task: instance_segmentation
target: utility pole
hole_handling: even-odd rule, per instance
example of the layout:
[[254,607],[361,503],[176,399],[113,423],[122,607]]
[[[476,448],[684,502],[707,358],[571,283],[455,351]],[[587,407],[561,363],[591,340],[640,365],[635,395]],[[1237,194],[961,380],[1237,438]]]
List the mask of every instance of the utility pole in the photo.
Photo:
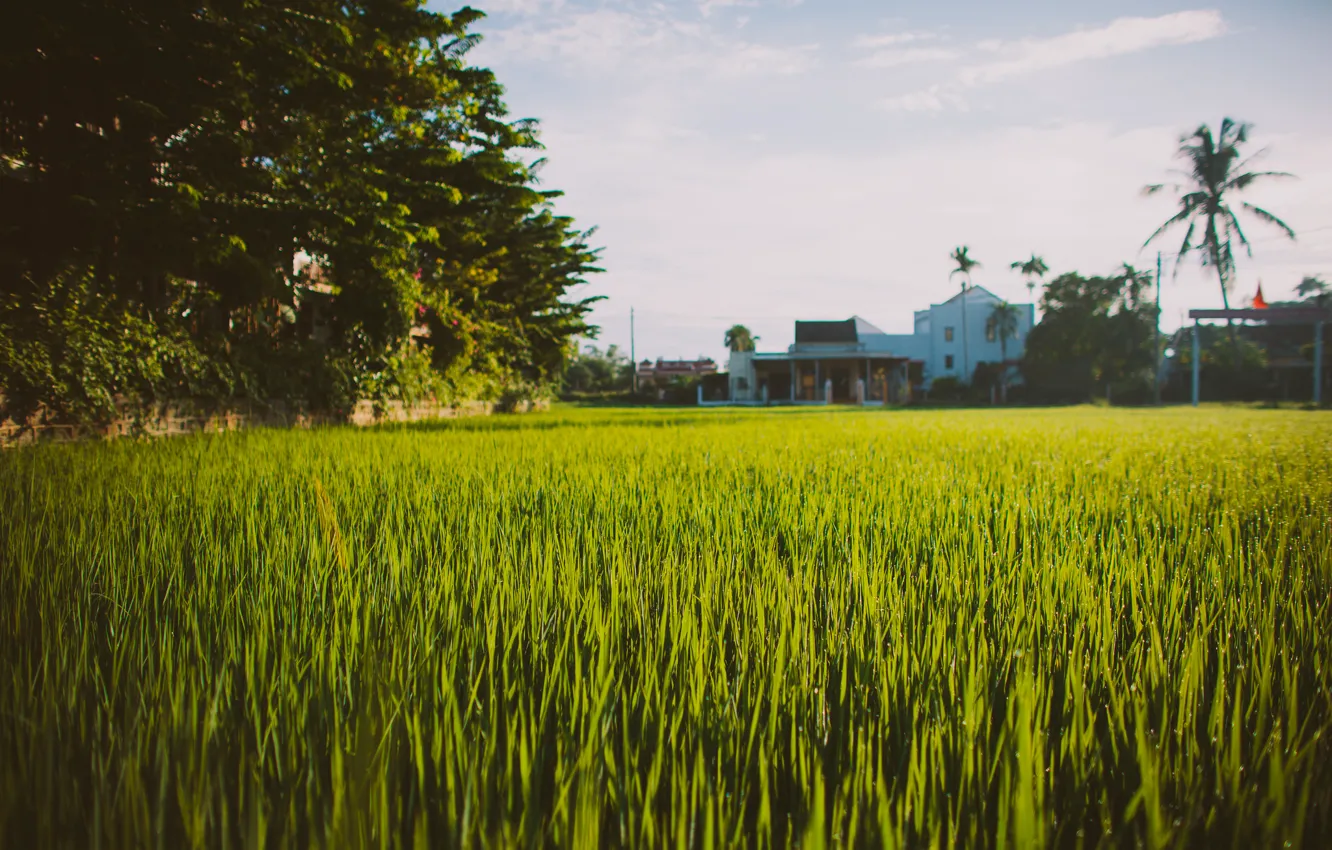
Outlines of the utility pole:
[[1154,379],[1153,383],[1154,395],[1154,405],[1161,406],[1161,391],[1160,382],[1161,364],[1160,311],[1162,265],[1162,255],[1158,250],[1156,270],[1156,300],[1154,320]]
[[631,386],[633,395],[637,395],[638,390],[636,353],[634,327],[634,308],[631,306],[630,319],[631,343],[631,363],[632,367],[631,378]]

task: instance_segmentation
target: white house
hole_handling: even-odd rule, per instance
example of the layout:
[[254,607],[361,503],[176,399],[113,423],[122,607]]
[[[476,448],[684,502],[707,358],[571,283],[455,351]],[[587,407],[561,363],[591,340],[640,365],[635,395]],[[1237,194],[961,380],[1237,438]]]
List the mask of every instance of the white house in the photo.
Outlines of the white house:
[[1013,361],[1022,357],[1027,337],[1035,323],[1035,306],[1030,303],[1017,303],[1017,326],[1015,335],[1001,342],[995,334],[987,333],[988,319],[995,306],[1002,303],[1002,299],[980,286],[974,286],[940,304],[935,304],[914,314],[915,338],[923,337],[927,340],[923,349],[926,385],[939,377],[954,377],[965,383],[969,382],[978,363],[999,363],[1003,360]]
[[1013,362],[1021,357],[1035,317],[1033,304],[1017,304],[1016,334],[1001,341],[998,334],[987,331],[989,316],[1002,300],[982,287],[974,286],[948,300],[915,313],[913,334],[888,334],[860,317],[839,321],[796,321],[795,342],[786,352],[731,352],[729,366],[729,391],[731,401],[755,403],[770,402],[808,403],[849,402],[868,404],[896,403],[909,400],[913,386],[928,388],[934,380],[948,376],[967,383],[979,363]]

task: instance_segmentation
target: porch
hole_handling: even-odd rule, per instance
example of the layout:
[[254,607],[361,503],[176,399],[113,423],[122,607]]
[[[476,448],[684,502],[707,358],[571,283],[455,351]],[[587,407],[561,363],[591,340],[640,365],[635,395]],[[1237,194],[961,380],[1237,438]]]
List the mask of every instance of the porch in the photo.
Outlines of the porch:
[[[875,405],[908,403],[911,399],[912,363],[909,358],[858,354],[846,354],[793,352],[780,354],[756,354],[753,363],[756,395],[760,400],[772,403],[817,404],[854,404]],[[916,370],[919,374],[921,365],[917,363]]]

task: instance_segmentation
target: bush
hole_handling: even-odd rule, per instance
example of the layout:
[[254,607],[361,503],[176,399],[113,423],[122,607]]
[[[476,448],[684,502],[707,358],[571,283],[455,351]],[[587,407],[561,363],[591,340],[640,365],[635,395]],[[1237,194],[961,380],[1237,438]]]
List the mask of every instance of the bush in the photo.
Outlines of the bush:
[[928,390],[927,401],[964,401],[968,395],[968,388],[961,383],[956,377],[946,376],[934,380]]
[[28,286],[30,300],[14,292],[0,297],[0,417],[26,422],[43,407],[48,418],[100,426],[143,406],[205,387],[214,392],[229,388],[229,374],[211,367],[208,359],[194,346],[182,327],[161,327],[136,307],[98,290],[90,269],[69,269],[55,276],[47,287]]

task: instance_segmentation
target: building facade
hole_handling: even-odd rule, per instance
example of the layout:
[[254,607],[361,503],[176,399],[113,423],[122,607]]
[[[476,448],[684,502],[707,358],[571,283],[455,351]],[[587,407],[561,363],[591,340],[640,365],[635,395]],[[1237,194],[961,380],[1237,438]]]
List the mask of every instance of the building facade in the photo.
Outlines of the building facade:
[[717,363],[710,358],[702,358],[694,360],[668,360],[659,357],[655,362],[646,359],[637,364],[636,371],[640,384],[649,383],[663,385],[677,378],[688,379],[714,374],[718,371]]
[[888,334],[858,316],[844,321],[796,321],[794,343],[786,352],[731,352],[729,367],[729,392],[731,401],[747,403],[904,403],[916,389],[928,389],[935,380],[948,377],[967,384],[979,363],[1014,363],[1021,357],[1035,317],[1033,304],[1017,304],[1016,333],[1004,340],[986,329],[991,313],[1002,300],[982,287],[974,286],[948,300],[915,313],[913,334]]

